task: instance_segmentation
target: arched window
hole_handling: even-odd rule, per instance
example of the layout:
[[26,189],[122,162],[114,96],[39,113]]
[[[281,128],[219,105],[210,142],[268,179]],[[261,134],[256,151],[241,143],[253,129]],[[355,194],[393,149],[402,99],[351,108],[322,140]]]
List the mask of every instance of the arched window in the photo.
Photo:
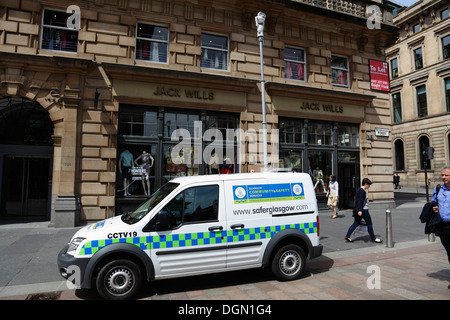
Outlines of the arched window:
[[402,140],[399,139],[395,141],[395,169],[398,170],[405,170],[404,159],[404,145]]

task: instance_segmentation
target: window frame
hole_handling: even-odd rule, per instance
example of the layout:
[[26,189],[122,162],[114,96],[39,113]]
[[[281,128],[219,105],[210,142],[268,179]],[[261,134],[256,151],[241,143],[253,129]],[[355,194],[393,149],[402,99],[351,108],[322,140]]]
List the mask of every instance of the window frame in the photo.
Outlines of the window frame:
[[[402,111],[401,92],[399,91],[397,92],[393,92],[391,98],[392,96],[393,115],[393,122],[395,123],[399,123],[403,121],[402,112]],[[396,107],[395,97],[393,96],[397,96],[398,94],[398,104]],[[398,111],[399,117],[398,119],[396,116],[396,111]]]
[[[398,57],[397,57],[390,60],[390,65],[391,79],[394,79],[399,77],[398,59]],[[395,61],[396,67],[394,68],[393,62]],[[397,72],[395,73],[394,74],[394,69]]]
[[[63,14],[69,17],[73,13],[68,13],[62,10],[55,9],[49,8],[43,8],[42,12],[41,23],[39,42],[39,49],[42,50],[54,52],[61,52],[73,54],[77,54],[78,50],[78,35],[79,37],[78,31],[80,30],[70,28],[66,26],[62,26],[47,24],[45,22],[47,17],[46,13],[54,12]],[[72,43],[76,44],[75,50],[69,50],[55,49],[53,43],[53,38],[51,41],[52,45],[47,48],[44,47],[44,37],[46,33],[45,29],[56,30],[63,30],[69,32],[76,33],[76,40]],[[63,40],[63,46],[65,41]]]
[[[414,70],[416,70],[423,69],[424,67],[423,50],[422,46],[420,46],[415,48],[411,51],[413,52]],[[417,62],[419,61],[417,58],[417,54],[416,53],[419,49],[420,51],[420,62],[421,64],[419,67]]]
[[[228,36],[207,32],[202,32],[200,38],[200,47],[201,51],[200,58],[200,68],[202,69],[215,70],[225,71],[229,71],[229,67],[230,65],[229,61],[230,53],[230,40]],[[225,56],[226,64],[225,68],[217,68],[209,66],[204,66],[205,61],[209,61],[209,58],[208,60],[204,60],[203,56],[209,52],[203,50],[209,50],[213,52],[218,52],[225,53]],[[205,36],[220,37],[225,39],[226,41],[226,49],[211,47],[205,46],[203,43],[203,37]]]
[[[306,54],[306,50],[303,48],[301,48],[286,46],[284,50],[285,73],[285,79],[286,79],[303,82],[307,82],[307,69]],[[292,77],[288,77],[288,64],[292,63],[300,66],[301,65],[303,69],[303,79],[297,79]],[[301,50],[303,53],[303,60],[297,60],[286,58],[286,49],[297,50]]]
[[[446,35],[441,37],[442,55],[442,59],[445,60],[449,59],[450,57],[450,34],[448,34]],[[444,40],[447,39],[448,39],[448,43],[446,47],[445,45],[444,47]],[[445,54],[446,48],[447,47],[447,54]]]
[[[428,115],[427,94],[427,88],[425,84],[422,84],[415,87],[416,93],[416,98],[417,114],[418,118],[421,118],[429,116]],[[424,99],[419,96],[419,88],[423,88],[422,87],[424,88],[424,93],[425,97]],[[421,109],[422,111],[424,108],[424,106],[421,104],[424,103],[426,112],[427,113],[421,113]]]
[[[154,24],[143,22],[136,22],[136,41],[135,60],[138,61],[151,62],[153,63],[168,64],[169,56],[169,50],[170,36],[169,27],[162,25]],[[148,59],[138,58],[138,41],[145,41],[150,43],[150,45],[157,44],[166,44],[165,61],[159,61]],[[152,26],[151,27],[164,29],[167,31],[166,36],[167,40],[163,40],[152,38],[148,38],[137,35],[139,34],[139,29],[140,25]],[[151,50],[148,50],[148,56],[151,57],[152,55]],[[158,48],[159,51],[159,45]]]
[[[350,88],[350,73],[349,58],[345,56],[336,55],[332,55],[331,57],[331,61],[330,65],[332,72],[331,79],[331,83],[333,86],[337,86],[341,87]],[[346,84],[342,84],[333,82],[333,79],[335,79],[335,77],[333,77],[334,70],[347,72],[346,73]],[[345,68],[341,67],[333,67],[332,62],[333,58],[340,58],[345,59],[346,63],[346,67]]]

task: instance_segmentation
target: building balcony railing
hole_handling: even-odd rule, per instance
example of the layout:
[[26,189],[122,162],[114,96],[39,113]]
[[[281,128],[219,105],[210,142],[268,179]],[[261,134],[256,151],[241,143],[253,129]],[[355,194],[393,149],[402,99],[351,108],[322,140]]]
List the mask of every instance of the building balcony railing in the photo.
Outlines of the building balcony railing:
[[336,12],[345,14],[365,19],[370,19],[368,18],[376,19],[381,23],[393,25],[393,17],[392,12],[393,8],[390,7],[375,1],[347,0],[292,0],[292,2],[295,2],[329,10]]

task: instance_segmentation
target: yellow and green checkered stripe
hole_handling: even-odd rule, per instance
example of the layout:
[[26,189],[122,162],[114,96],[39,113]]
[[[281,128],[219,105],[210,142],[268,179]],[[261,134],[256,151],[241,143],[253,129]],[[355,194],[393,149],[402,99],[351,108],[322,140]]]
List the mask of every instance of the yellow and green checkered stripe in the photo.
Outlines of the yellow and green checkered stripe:
[[80,256],[95,254],[99,250],[106,246],[116,243],[129,243],[137,246],[144,250],[149,249],[177,248],[216,244],[235,243],[244,241],[264,239],[269,239],[279,232],[286,229],[298,229],[307,234],[317,233],[317,222],[308,222],[310,223],[293,224],[273,226],[250,228],[235,230],[228,230],[213,232],[207,232],[165,235],[155,236],[133,237],[115,239],[93,240],[84,244],[79,253]]

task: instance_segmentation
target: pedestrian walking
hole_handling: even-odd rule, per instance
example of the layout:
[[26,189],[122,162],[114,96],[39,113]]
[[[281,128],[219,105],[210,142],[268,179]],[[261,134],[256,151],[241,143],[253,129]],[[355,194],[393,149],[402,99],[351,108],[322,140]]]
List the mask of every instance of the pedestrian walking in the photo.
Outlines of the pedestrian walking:
[[370,179],[364,178],[362,181],[362,187],[357,190],[355,198],[355,208],[353,214],[354,220],[353,224],[349,228],[345,240],[348,242],[353,242],[351,235],[360,224],[363,218],[366,223],[369,235],[372,241],[376,243],[382,243],[382,240],[376,237],[374,233],[373,228],[371,217],[369,212],[368,203],[368,195],[366,191],[369,189],[372,183]]
[[337,206],[339,190],[339,185],[334,175],[330,175],[330,179],[326,196],[328,198],[327,202],[327,206],[332,210],[333,210],[333,216],[330,218],[334,219],[337,218]]
[[[433,207],[433,211],[439,214],[442,220],[436,227],[437,231],[436,233],[440,238],[442,244],[446,250],[449,262],[450,264],[450,165],[446,165],[441,170],[441,177],[443,184],[440,188],[438,194],[435,187],[432,197],[432,202],[434,202],[438,205]],[[450,284],[448,288],[450,289]]]
[[393,182],[395,189],[399,189],[400,178],[398,174],[396,172],[393,177]]

